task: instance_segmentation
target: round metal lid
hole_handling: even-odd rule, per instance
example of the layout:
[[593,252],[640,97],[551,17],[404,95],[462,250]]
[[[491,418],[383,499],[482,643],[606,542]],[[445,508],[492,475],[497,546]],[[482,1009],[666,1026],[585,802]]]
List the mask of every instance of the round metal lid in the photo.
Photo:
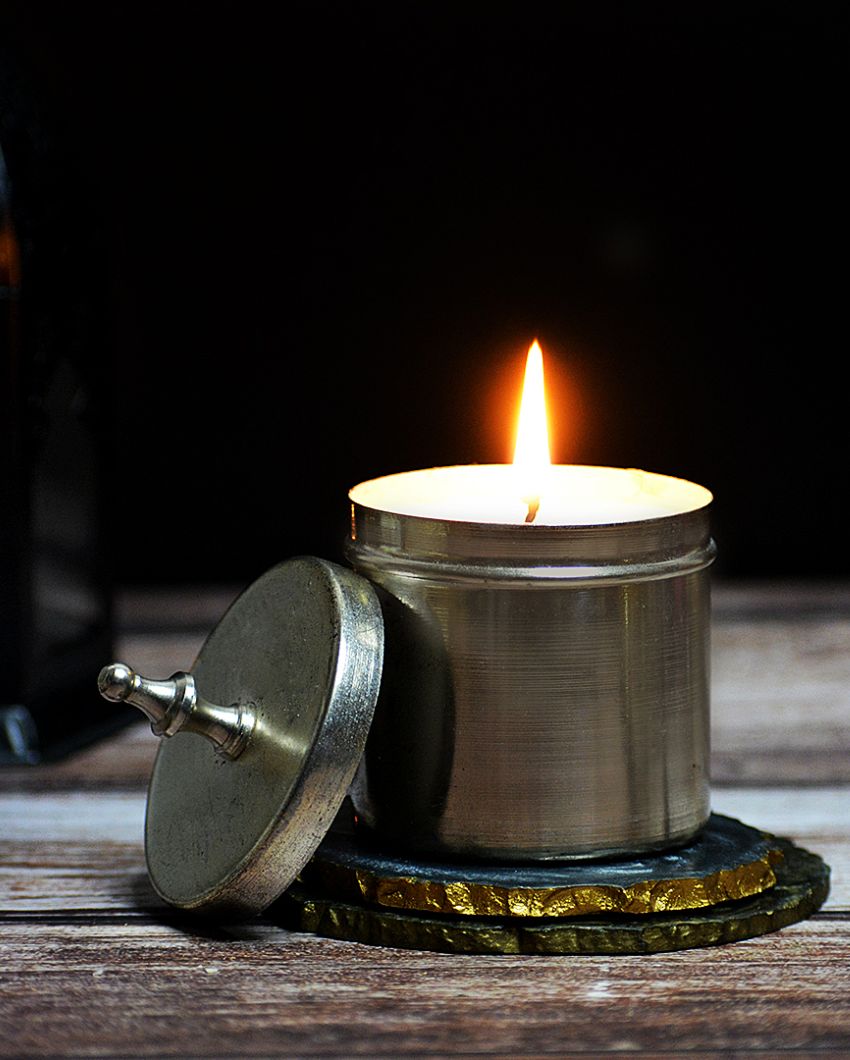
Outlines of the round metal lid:
[[377,700],[383,656],[383,622],[378,598],[369,582],[349,570],[309,556],[286,561],[264,574],[236,600],[204,645],[191,671],[199,696],[213,704],[241,708],[255,719],[252,733],[237,758],[229,759],[205,737],[184,730],[161,743],[150,783],[146,824],[146,853],[151,882],[159,895],[174,906],[198,911],[245,915],[262,910],[284,891],[309,860],[339,810],[360,760]]

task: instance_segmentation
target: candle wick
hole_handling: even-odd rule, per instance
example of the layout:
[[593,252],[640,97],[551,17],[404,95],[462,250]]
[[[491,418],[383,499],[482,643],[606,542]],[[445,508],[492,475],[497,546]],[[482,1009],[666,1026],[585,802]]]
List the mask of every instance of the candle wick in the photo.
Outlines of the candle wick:
[[526,523],[532,523],[537,515],[539,509],[540,503],[539,497],[526,498],[526,501],[528,508],[527,514],[525,520]]

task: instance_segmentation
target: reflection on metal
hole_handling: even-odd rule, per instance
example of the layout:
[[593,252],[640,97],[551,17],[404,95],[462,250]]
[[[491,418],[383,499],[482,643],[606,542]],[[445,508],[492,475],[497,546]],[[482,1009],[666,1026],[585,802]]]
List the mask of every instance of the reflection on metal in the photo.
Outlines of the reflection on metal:
[[238,703],[231,707],[222,707],[211,703],[198,695],[193,674],[180,671],[167,680],[152,680],[141,676],[122,663],[114,663],[102,669],[98,682],[99,689],[104,698],[117,702],[126,702],[139,708],[150,719],[152,732],[157,736],[170,737],[179,732],[192,732],[208,738],[221,753],[232,759],[237,758],[244,750],[254,730],[256,719],[252,706]]
[[506,860],[584,858],[665,849],[693,837],[708,819],[709,647],[709,566],[714,556],[706,508],[679,515],[602,527],[475,524],[400,515],[354,505],[348,556],[354,568],[381,588],[387,632],[387,669],[374,723],[351,795],[361,822],[380,837],[419,852]]

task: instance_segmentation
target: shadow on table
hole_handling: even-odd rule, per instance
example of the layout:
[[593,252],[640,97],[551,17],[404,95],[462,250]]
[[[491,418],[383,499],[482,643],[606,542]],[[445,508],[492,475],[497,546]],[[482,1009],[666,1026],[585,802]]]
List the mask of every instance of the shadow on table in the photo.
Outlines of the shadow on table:
[[210,941],[249,941],[260,937],[267,940],[270,933],[290,934],[281,927],[256,918],[243,922],[222,923],[202,915],[185,912],[167,905],[154,891],[147,873],[141,872],[133,877],[130,885],[131,901],[135,913],[161,926],[176,930],[189,937]]

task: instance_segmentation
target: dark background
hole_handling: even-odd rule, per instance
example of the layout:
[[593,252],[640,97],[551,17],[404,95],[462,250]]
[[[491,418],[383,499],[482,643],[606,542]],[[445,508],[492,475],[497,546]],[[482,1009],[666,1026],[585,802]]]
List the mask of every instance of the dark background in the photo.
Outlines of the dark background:
[[839,6],[746,3],[735,5],[340,4],[312,2],[279,5],[274,19],[242,3],[157,12],[147,6],[11,5],[2,11],[7,162],[21,214],[52,204],[40,234],[42,259],[54,240],[92,336],[90,362],[104,389],[98,415],[108,461],[108,559],[121,582],[246,581],[286,555],[305,552],[339,558],[349,485],[378,474],[438,464],[507,461],[522,360],[532,337],[541,338],[552,385],[556,456],[560,461],[638,466],[695,479],[715,491],[720,572],[730,576],[850,576],[843,512],[846,489],[846,23]]

